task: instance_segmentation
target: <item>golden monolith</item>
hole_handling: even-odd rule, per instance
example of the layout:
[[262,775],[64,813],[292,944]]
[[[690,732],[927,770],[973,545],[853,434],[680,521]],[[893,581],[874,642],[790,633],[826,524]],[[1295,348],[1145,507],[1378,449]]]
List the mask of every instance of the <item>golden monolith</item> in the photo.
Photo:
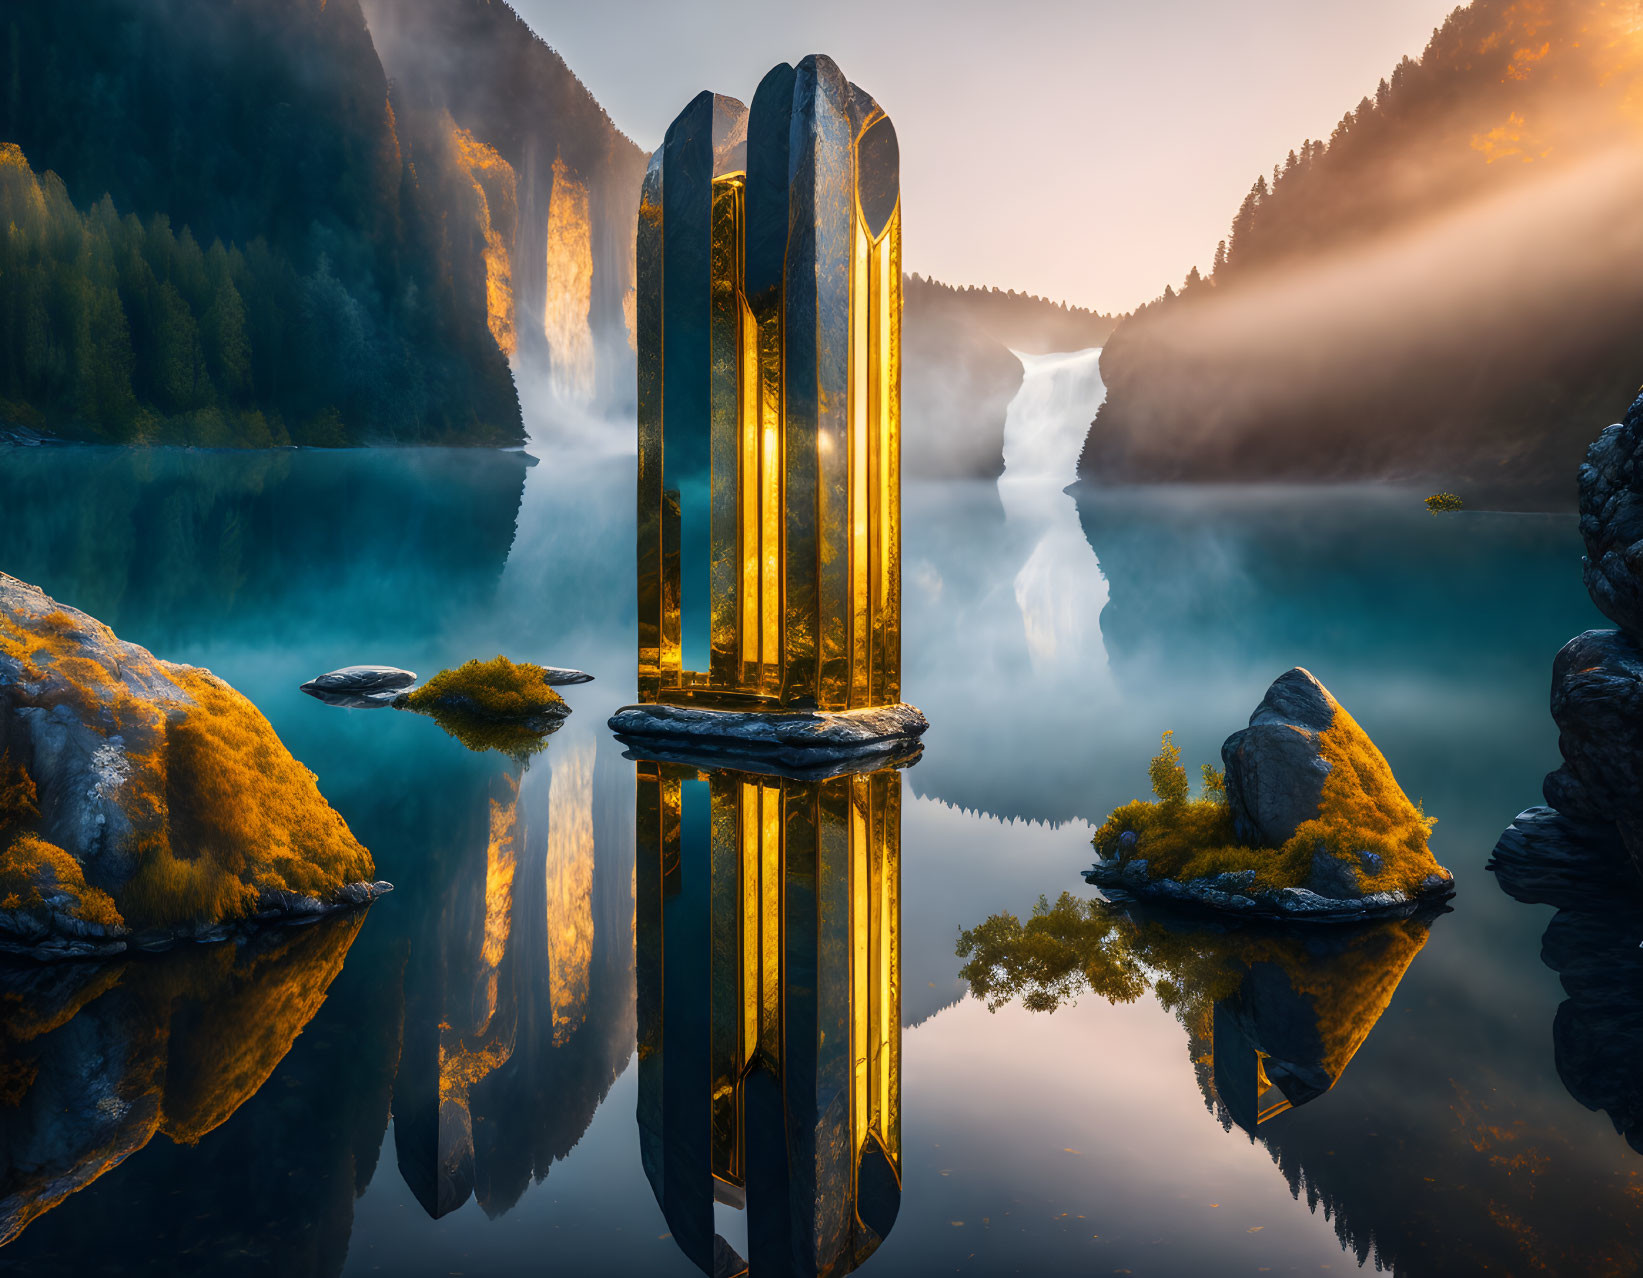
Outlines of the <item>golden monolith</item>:
[[672,123],[646,174],[638,223],[638,691],[643,706],[619,713],[612,726],[635,737],[664,724],[674,737],[746,712],[811,712],[813,741],[840,715],[868,716],[876,736],[916,736],[926,725],[917,711],[900,705],[900,397],[901,237],[898,145],[890,118],[823,55],[766,74],[749,107],[704,91]]
[[706,1274],[847,1274],[879,1246],[897,1218],[901,1193],[900,1096],[900,774],[891,768],[811,779],[701,767],[695,763],[640,761],[636,803],[636,914],[639,1086],[637,1113],[642,1163],[675,1242]]

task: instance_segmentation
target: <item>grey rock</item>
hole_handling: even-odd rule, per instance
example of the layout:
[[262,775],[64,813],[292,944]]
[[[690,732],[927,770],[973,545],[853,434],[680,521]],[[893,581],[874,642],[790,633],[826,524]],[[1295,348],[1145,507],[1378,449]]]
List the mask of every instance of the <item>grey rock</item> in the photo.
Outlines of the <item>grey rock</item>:
[[1559,745],[1565,763],[1547,777],[1543,789],[1548,803],[1574,821],[1611,829],[1643,869],[1643,646],[1621,631],[1595,630],[1578,635],[1559,652],[1553,667],[1551,710],[1560,730]]
[[1624,420],[1608,427],[1591,446],[1579,473],[1580,527],[1586,550],[1584,582],[1596,606],[1634,638],[1643,639],[1643,396],[1631,405]]
[[303,691],[318,690],[333,692],[365,693],[403,689],[415,683],[417,675],[413,672],[390,666],[370,665],[354,665],[325,673],[301,685]]
[[355,665],[328,672],[299,686],[302,691],[328,704],[344,708],[380,708],[393,705],[396,699],[415,683],[417,675],[413,672],[389,666]]
[[1326,923],[1349,923],[1372,919],[1407,916],[1453,895],[1454,878],[1446,873],[1430,875],[1413,896],[1396,890],[1358,894],[1355,884],[1345,896],[1333,882],[1330,891],[1318,891],[1314,885],[1273,890],[1256,887],[1254,871],[1229,872],[1183,882],[1149,876],[1147,859],[1141,858],[1120,864],[1116,857],[1095,863],[1084,875],[1087,882],[1107,893],[1118,893],[1135,899],[1210,910],[1259,919],[1284,919]]
[[549,686],[559,686],[580,684],[593,681],[594,675],[576,669],[553,667],[544,667],[546,674]]
[[1288,840],[1300,824],[1316,815],[1330,764],[1321,755],[1318,737],[1333,721],[1335,704],[1326,689],[1307,671],[1298,667],[1277,678],[1250,719],[1250,726],[1230,736],[1222,747],[1227,799],[1232,809],[1236,834],[1243,841],[1277,847]]
[[1636,895],[1641,886],[1612,825],[1583,823],[1551,807],[1538,805],[1521,812],[1501,835],[1486,865],[1509,894],[1522,902],[1551,904],[1560,908],[1579,908]]
[[609,719],[609,726],[624,742],[667,749],[763,758],[781,764],[803,766],[897,753],[928,730],[928,721],[918,708],[904,704],[840,712],[739,712],[666,705],[638,705],[623,707]]
[[1330,855],[1321,848],[1314,854],[1306,885],[1307,890],[1319,896],[1336,900],[1358,899],[1362,894],[1354,868],[1345,858]]

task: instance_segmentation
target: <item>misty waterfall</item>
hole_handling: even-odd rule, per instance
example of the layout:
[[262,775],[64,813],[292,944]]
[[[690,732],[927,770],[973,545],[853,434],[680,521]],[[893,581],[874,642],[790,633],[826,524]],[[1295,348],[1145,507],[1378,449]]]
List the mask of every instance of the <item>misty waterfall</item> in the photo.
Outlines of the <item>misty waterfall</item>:
[[1013,580],[1033,669],[1040,673],[1081,671],[1085,676],[1106,668],[1098,618],[1109,594],[1095,554],[1082,532],[1074,499],[1063,490],[1075,481],[1077,460],[1091,421],[1106,395],[1100,372],[1100,347],[1076,352],[1035,355],[1016,353],[1024,368],[1022,385],[1007,410],[1004,432],[1005,471],[997,483],[1008,523],[1038,533],[1034,547]]

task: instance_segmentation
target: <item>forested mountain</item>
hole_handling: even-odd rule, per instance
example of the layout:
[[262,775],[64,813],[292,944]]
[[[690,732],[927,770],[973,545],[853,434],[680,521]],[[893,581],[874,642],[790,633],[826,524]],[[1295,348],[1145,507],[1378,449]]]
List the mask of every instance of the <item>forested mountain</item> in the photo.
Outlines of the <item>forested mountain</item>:
[[1006,407],[1020,387],[1024,370],[1012,351],[1033,354],[1079,350],[1102,345],[1117,322],[1116,318],[1023,293],[976,287],[959,288],[913,274],[904,279],[903,366],[904,468],[914,476],[991,477],[1003,472],[1003,430]]
[[1634,0],[1478,0],[1450,15],[1418,61],[1407,58],[1344,118],[1327,141],[1307,140],[1253,184],[1206,276],[1198,271],[1124,322],[1105,347],[1101,369],[1109,393],[1087,441],[1080,473],[1093,480],[1421,478],[1482,501],[1542,506],[1572,504],[1574,466],[1600,427],[1618,417],[1643,380],[1643,75],[1643,8]]
[[[102,439],[204,443],[519,442],[522,420],[506,360],[486,328],[482,231],[469,211],[471,184],[450,155],[406,146],[357,0],[78,0],[73,4],[14,4],[0,22],[0,138],[21,148],[6,155],[6,198],[33,207],[6,241],[8,280],[0,310],[0,391],[9,417],[51,431]],[[21,165],[47,177],[36,201]]]
[[634,239],[640,191],[648,155],[622,134],[561,58],[503,0],[362,0],[372,38],[393,83],[402,128],[455,151],[480,196],[487,239],[491,329],[526,383],[544,379],[558,400],[613,408],[634,402]]

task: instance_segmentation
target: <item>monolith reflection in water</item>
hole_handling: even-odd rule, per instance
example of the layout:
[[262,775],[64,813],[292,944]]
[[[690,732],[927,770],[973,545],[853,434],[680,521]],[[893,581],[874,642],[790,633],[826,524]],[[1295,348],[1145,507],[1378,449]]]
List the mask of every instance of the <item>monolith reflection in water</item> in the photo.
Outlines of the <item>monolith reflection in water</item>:
[[676,1243],[705,1274],[816,1275],[849,1273],[879,1246],[895,1221],[900,1201],[900,773],[890,769],[811,780],[641,760],[636,804],[640,1150],[644,1168]]

